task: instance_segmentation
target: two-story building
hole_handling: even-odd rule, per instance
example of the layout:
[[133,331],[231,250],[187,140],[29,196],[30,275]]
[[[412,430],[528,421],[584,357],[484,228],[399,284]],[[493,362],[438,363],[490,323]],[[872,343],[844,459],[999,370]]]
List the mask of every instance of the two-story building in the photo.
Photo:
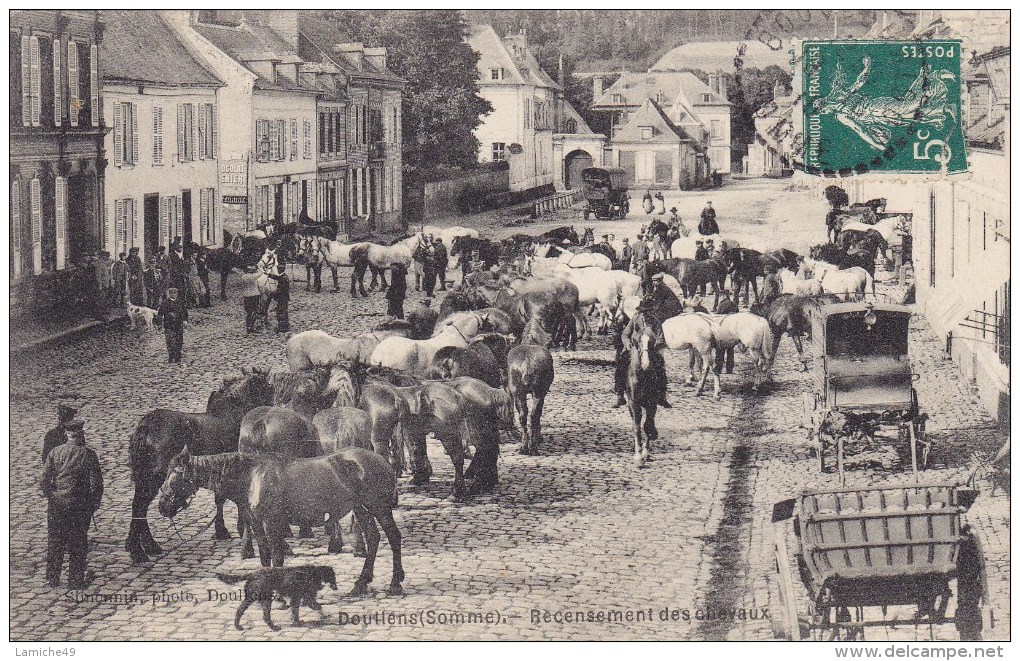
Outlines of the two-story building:
[[252,229],[261,224],[294,222],[315,208],[317,180],[315,129],[318,117],[316,99],[321,90],[316,82],[299,74],[303,61],[297,54],[296,14],[291,11],[252,12],[252,16],[226,16],[215,10],[190,11],[175,10],[162,13],[184,42],[224,84],[217,92],[220,121],[230,129],[221,131],[218,154],[222,228],[234,234]]
[[33,300],[33,292],[43,292],[45,280],[101,248],[104,171],[103,141],[104,131],[99,48],[103,38],[103,26],[97,11],[16,10],[10,12],[10,273],[12,289],[22,288],[11,307],[14,316],[46,302]]
[[562,88],[543,71],[528,47],[526,35],[522,33],[501,38],[490,25],[477,25],[469,28],[467,39],[472,48],[479,54],[479,94],[492,105],[493,111],[484,117],[475,134],[480,143],[479,162],[486,163],[504,161],[509,164],[511,191],[522,191],[554,183],[553,136],[557,129],[558,111]]
[[106,179],[106,219],[102,243],[113,256],[137,246],[143,258],[155,256],[158,246],[169,246],[175,237],[204,246],[222,246],[218,176],[219,138],[221,128],[217,92],[223,83],[189,52],[173,30],[156,11],[103,11],[106,34],[99,53],[103,60],[104,122],[112,128],[105,140],[109,162]]
[[673,124],[680,128],[706,150],[711,170],[726,173],[731,172],[731,121],[732,105],[727,99],[727,79],[720,73],[710,74],[708,85],[691,72],[669,71],[652,71],[645,73],[624,73],[607,89],[601,90],[601,79],[595,79],[595,94],[592,110],[610,115],[614,135],[609,136],[612,143],[619,127],[627,125],[649,98],[662,109]]

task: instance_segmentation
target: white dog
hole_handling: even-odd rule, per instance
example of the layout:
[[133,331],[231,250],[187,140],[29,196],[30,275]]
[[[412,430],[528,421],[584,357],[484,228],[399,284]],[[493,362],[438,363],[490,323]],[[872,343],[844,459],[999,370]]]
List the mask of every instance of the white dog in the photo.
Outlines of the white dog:
[[136,321],[141,320],[145,322],[146,330],[150,331],[154,330],[153,321],[157,313],[156,310],[146,307],[127,303],[125,306],[130,322],[130,328],[133,329],[136,327]]

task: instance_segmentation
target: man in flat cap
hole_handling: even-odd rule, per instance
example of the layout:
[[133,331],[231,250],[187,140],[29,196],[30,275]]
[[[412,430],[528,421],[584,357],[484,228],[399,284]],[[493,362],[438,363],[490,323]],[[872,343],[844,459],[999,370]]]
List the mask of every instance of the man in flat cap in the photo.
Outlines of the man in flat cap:
[[179,297],[179,291],[177,287],[169,287],[166,291],[166,297],[161,304],[157,312],[157,316],[161,321],[165,335],[169,364],[181,364],[184,328],[187,326],[188,312],[184,302]]
[[53,449],[46,457],[40,482],[41,490],[48,500],[47,519],[48,523],[47,580],[51,587],[58,587],[65,551],[69,556],[68,589],[84,589],[91,581],[91,577],[86,577],[88,543],[87,534],[89,524],[101,503],[104,488],[101,468],[96,452],[85,446],[84,421],[75,418],[64,424],[66,442]]
[[72,407],[61,404],[58,407],[58,425],[54,428],[50,429],[44,436],[41,460],[45,462],[47,456],[52,449],[62,444],[66,441],[65,430],[65,425],[76,417],[78,411]]

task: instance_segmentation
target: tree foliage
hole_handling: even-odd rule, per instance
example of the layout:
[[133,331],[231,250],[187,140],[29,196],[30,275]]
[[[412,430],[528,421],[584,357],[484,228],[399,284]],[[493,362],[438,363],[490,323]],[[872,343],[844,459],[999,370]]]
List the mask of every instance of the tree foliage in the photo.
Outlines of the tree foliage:
[[381,10],[347,11],[330,10],[321,12],[350,40],[388,47],[388,69],[408,81],[403,93],[402,121],[405,168],[413,178],[430,169],[472,167],[477,163],[479,144],[473,133],[493,107],[479,95],[477,62],[479,57],[466,42],[467,25],[460,10]]

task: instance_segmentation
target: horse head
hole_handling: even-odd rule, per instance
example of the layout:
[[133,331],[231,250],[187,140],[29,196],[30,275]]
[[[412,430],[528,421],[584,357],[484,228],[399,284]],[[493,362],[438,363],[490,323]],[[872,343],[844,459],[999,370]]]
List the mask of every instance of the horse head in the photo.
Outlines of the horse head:
[[242,376],[225,379],[220,389],[210,394],[207,407],[207,412],[215,412],[230,409],[241,409],[245,410],[259,406],[266,406],[272,404],[273,394],[273,389],[269,379],[269,370],[242,368]]
[[192,467],[192,459],[188,448],[186,445],[170,462],[167,475],[160,487],[158,509],[161,515],[171,518],[188,507],[198,488],[197,482]]
[[638,347],[640,358],[640,365],[642,370],[648,370],[650,366],[650,345],[651,339],[648,333],[642,333],[638,341]]

